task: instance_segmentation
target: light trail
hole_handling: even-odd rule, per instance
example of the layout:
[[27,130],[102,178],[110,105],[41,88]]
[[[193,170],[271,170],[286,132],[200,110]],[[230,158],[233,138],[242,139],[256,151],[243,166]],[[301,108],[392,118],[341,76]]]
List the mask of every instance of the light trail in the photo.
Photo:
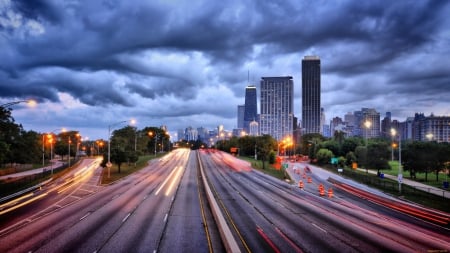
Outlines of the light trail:
[[161,190],[165,185],[171,177],[173,174],[174,173],[175,173],[178,167],[178,166],[176,167],[175,168],[163,182],[155,193],[155,196],[158,195]]
[[180,167],[182,166],[178,167],[177,172],[175,176],[172,180],[168,188],[165,193],[165,196],[169,196],[170,193],[174,187],[176,181],[177,183],[178,179],[179,177],[180,179],[182,171],[182,167]]
[[37,200],[46,196],[48,194],[46,193],[39,195],[34,198],[31,199],[19,204],[7,209],[0,212],[0,215],[7,213],[21,207],[26,205]]

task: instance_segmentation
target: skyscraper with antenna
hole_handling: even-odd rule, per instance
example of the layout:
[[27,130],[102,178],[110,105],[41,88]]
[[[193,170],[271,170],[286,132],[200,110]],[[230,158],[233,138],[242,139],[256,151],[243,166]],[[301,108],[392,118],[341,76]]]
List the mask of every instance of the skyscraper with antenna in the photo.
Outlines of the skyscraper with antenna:
[[257,119],[257,95],[256,86],[252,85],[250,85],[249,74],[249,70],[248,72],[248,86],[246,87],[245,94],[245,99],[244,120],[244,131],[247,133],[251,132],[250,131],[250,127],[249,127],[251,122]]

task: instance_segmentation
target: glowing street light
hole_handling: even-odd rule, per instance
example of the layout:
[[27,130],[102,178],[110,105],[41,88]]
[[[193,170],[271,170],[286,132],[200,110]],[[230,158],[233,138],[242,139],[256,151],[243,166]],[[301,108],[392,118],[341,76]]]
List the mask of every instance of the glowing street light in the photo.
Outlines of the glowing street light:
[[[403,175],[402,169],[401,158],[401,135],[402,134],[398,133],[399,145],[399,160],[398,175],[399,193],[401,193],[401,187]],[[392,128],[391,129],[391,133],[392,137],[394,137],[398,134],[397,133],[396,129]]]

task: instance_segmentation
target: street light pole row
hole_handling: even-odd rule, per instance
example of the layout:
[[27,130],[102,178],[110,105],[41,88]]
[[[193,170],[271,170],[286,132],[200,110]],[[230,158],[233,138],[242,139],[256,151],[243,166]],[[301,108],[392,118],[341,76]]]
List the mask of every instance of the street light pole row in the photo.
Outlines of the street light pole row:
[[393,138],[398,134],[399,144],[399,160],[398,175],[399,193],[401,193],[402,189],[402,183],[403,175],[401,159],[401,134],[399,133],[397,133],[396,129],[392,128],[391,129],[391,134]]
[[111,131],[113,127],[123,123],[124,123],[128,122],[125,120],[123,121],[117,122],[108,126],[108,161],[106,165],[108,169],[108,178],[110,178],[110,169],[112,166],[110,159],[110,151],[111,135]]

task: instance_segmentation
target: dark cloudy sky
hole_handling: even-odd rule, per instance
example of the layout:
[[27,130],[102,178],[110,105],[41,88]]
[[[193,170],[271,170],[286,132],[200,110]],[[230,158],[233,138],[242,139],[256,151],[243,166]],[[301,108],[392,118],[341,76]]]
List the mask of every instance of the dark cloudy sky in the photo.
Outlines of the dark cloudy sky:
[[295,103],[294,114],[301,118],[301,59],[306,55],[318,55],[322,62],[322,103],[328,120],[365,107],[376,108],[383,117],[386,111],[391,111],[395,119],[403,120],[416,112],[450,116],[450,1],[374,1],[329,1],[270,1],[248,0],[244,1],[172,0],[123,1],[117,0],[80,1],[40,0],[26,1],[0,0],[0,104],[12,101],[32,98],[38,101],[38,106],[32,109],[17,105],[13,107],[13,117],[28,130],[46,132],[63,127],[80,131],[91,139],[107,138],[108,125],[132,118],[137,119],[137,127],[167,125],[172,134],[178,129],[190,126],[212,128],[222,124],[229,130],[237,126],[237,104],[244,104],[244,92],[249,70],[251,83],[259,85],[261,76],[289,75],[294,77]]

